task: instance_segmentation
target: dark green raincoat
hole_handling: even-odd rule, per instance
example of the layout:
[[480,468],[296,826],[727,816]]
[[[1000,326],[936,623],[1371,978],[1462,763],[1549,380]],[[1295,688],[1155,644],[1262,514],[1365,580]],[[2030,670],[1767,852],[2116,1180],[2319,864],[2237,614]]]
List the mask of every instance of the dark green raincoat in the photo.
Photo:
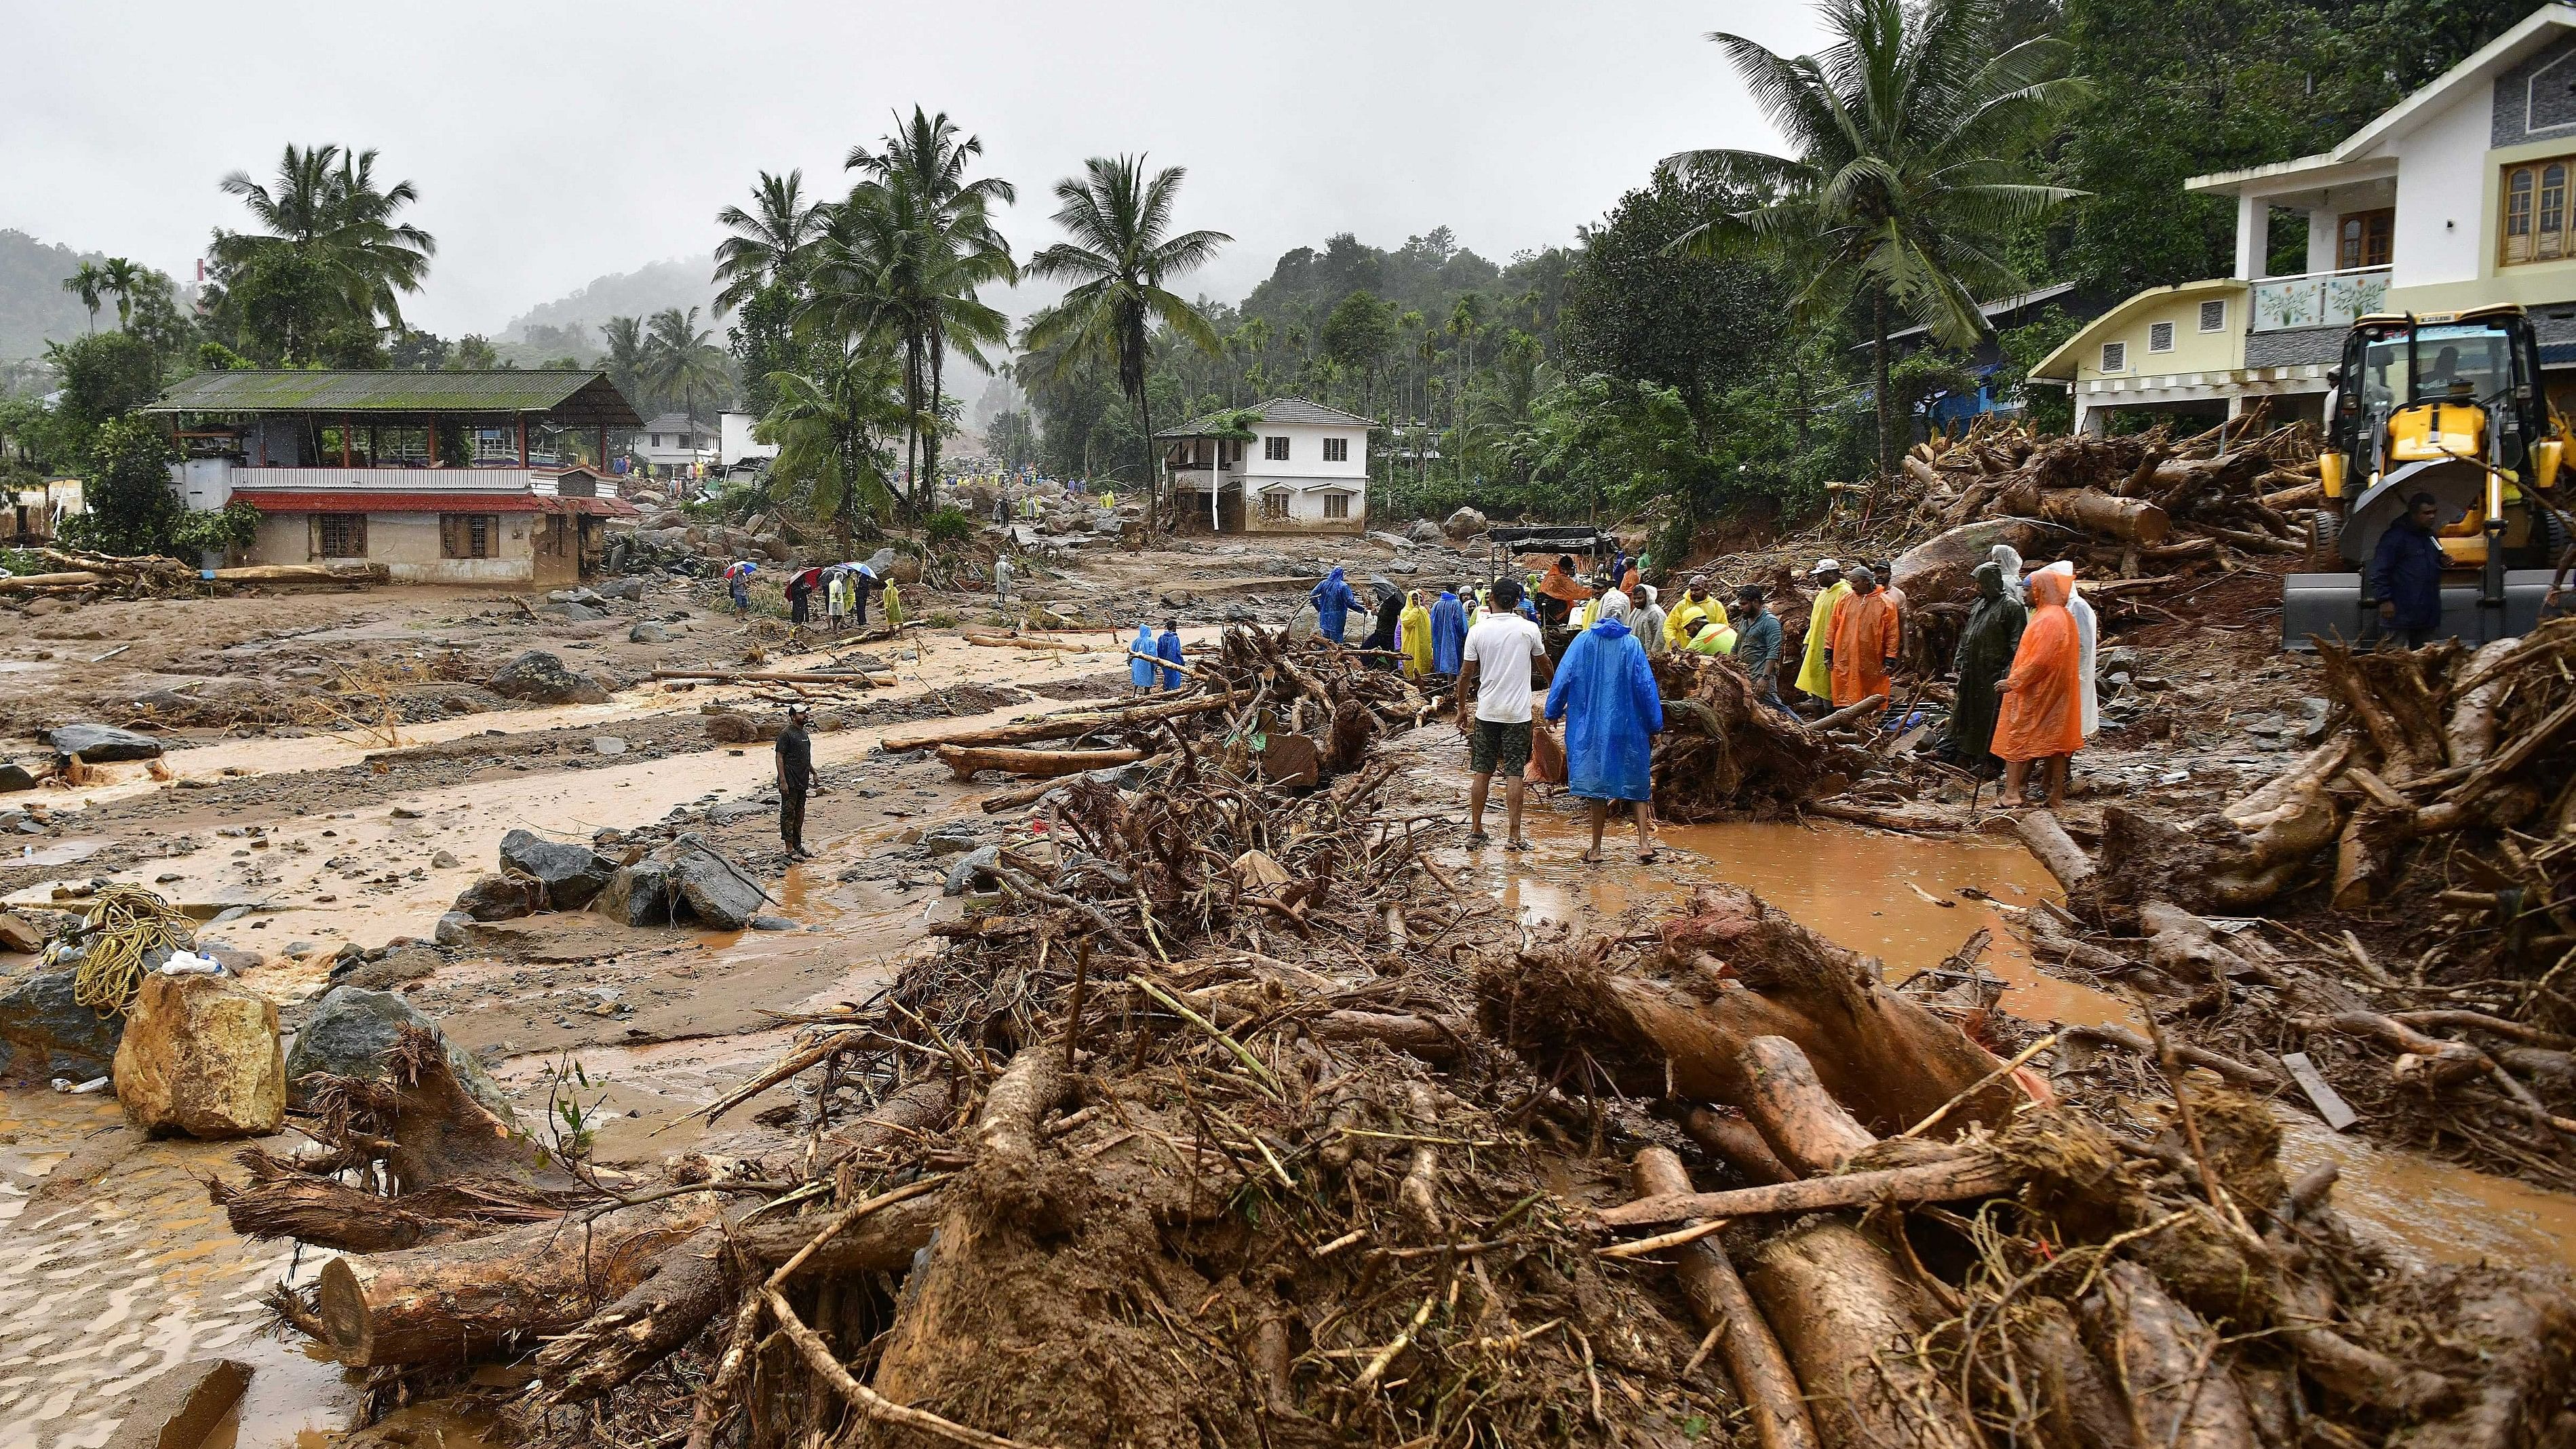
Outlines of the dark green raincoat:
[[2007,596],[2001,567],[1990,560],[1973,571],[1979,593],[1962,630],[1954,664],[1957,677],[1956,696],[1947,744],[1950,754],[1961,763],[1983,772],[1993,768],[1989,753],[1997,721],[2000,697],[1995,685],[2010,671],[2027,618],[2027,609]]

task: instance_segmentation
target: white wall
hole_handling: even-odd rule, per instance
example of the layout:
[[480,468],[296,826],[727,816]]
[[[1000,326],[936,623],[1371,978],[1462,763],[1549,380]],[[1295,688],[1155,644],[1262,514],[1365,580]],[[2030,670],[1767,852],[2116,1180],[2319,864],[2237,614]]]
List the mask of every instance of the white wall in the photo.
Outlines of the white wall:
[[[1245,444],[1244,473],[1252,480],[1275,478],[1319,479],[1326,478],[1354,480],[1355,486],[1364,484],[1367,474],[1368,431],[1360,427],[1331,427],[1307,424],[1276,424],[1264,422],[1254,425],[1264,441]],[[1323,443],[1326,438],[1343,438],[1348,444],[1346,461],[1329,463],[1324,460]],[[1284,435],[1290,439],[1290,457],[1284,461],[1266,458],[1266,439]]]
[[2474,86],[2400,140],[2392,282],[2398,288],[2471,280],[2484,275],[2492,250],[2495,219],[2487,215],[2486,159],[2492,119],[2492,85]]
[[719,413],[719,433],[718,462],[728,465],[755,458],[776,458],[778,445],[757,443],[752,439],[752,429],[757,419],[748,412],[728,412]]

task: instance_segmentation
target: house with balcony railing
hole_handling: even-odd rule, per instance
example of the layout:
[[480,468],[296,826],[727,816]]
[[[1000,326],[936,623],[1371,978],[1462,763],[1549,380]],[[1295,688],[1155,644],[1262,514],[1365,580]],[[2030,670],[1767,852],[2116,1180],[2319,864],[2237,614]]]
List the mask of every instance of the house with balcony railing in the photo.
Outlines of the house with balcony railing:
[[199,373],[173,386],[143,411],[166,421],[184,457],[171,465],[171,485],[190,509],[216,510],[240,500],[262,515],[248,562],[379,564],[398,582],[552,585],[575,583],[599,562],[607,520],[636,514],[605,467],[610,432],[638,427],[636,411],[604,373],[594,371],[360,372],[242,370]]
[[[2185,191],[2233,199],[2237,216],[2233,275],[2148,290],[2109,310],[2034,369],[2034,379],[2070,388],[2079,431],[2102,432],[2122,412],[2231,418],[2258,404],[2276,421],[2321,419],[2346,328],[2358,317],[2381,312],[2445,314],[2496,303],[2520,303],[2536,317],[2553,396],[2563,409],[2576,405],[2576,209],[2576,6],[2549,4],[2324,153],[2188,181]],[[2285,215],[2305,240],[2295,270],[2274,271],[2273,221]]]

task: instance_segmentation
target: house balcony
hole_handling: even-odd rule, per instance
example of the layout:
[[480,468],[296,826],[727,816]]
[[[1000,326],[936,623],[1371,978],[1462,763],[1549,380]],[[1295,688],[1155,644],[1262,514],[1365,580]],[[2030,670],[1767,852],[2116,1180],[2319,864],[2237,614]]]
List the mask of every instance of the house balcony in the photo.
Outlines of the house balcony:
[[2356,318],[2385,309],[2390,288],[2391,267],[2382,266],[2257,279],[2250,283],[2252,295],[2249,333],[2261,333],[2310,328],[2349,326]]

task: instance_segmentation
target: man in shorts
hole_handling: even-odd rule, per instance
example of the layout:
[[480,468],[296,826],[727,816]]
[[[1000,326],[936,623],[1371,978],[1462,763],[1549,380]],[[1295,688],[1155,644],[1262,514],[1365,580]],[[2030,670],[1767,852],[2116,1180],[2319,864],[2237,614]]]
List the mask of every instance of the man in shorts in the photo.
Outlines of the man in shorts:
[[[1505,577],[1493,585],[1494,609],[1466,635],[1458,694],[1458,727],[1470,736],[1472,770],[1470,847],[1490,842],[1482,823],[1493,776],[1500,769],[1507,777],[1507,850],[1530,849],[1521,829],[1526,770],[1532,746],[1531,701],[1535,663],[1545,652],[1538,625],[1518,612],[1522,591],[1520,583]],[[1469,695],[1474,695],[1471,719]]]

